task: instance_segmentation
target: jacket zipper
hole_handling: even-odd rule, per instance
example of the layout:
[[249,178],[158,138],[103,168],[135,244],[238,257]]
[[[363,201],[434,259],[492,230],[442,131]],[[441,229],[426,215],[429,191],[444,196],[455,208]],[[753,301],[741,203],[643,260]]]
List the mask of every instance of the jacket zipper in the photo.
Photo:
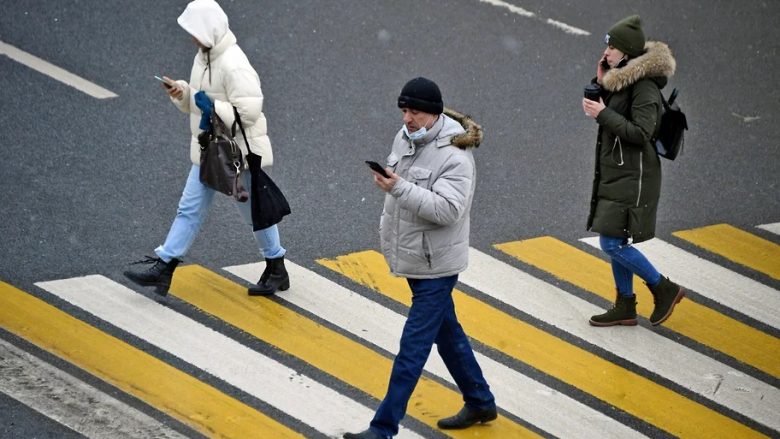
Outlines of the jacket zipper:
[[644,152],[640,151],[639,172],[640,170],[639,177],[638,190],[638,194],[636,203],[636,207],[639,207],[642,189],[643,171],[643,153]]
[[422,242],[424,255],[426,259],[428,266],[429,269],[432,268],[432,261],[430,251],[430,246],[428,242],[428,238],[425,233],[424,231],[422,234]]

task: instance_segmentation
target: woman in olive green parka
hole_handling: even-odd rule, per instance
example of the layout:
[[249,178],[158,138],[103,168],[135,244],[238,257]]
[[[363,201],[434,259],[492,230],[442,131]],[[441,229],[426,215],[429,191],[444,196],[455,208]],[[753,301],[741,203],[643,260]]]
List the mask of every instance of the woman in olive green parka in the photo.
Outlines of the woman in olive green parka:
[[670,316],[676,303],[685,295],[683,289],[658,273],[649,261],[632,244],[653,238],[655,234],[656,216],[661,186],[661,165],[651,139],[657,134],[658,124],[663,109],[660,92],[675,71],[676,63],[668,46],[664,43],[645,40],[639,16],[630,16],[616,23],[604,38],[607,46],[598,64],[596,77],[593,81],[601,86],[600,100],[583,99],[583,108],[586,115],[594,118],[599,125],[591,206],[587,224],[588,229],[600,234],[600,246],[610,256],[617,292],[616,305],[604,314],[591,317],[590,323],[595,326],[636,325],[636,300],[633,290],[633,274],[637,275],[644,280],[653,294],[656,306],[650,318],[652,325],[660,324]]

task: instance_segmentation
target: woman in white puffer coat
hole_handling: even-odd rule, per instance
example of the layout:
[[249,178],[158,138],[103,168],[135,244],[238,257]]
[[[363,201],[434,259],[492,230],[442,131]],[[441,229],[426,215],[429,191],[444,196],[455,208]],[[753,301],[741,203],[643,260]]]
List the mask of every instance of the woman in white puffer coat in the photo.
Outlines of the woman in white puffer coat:
[[[262,167],[270,166],[273,161],[271,146],[267,133],[266,120],[262,110],[263,96],[258,75],[237,43],[236,38],[229,28],[227,15],[214,0],[193,0],[177,20],[181,27],[191,35],[199,50],[195,57],[189,82],[182,80],[174,81],[166,77],[164,86],[172,101],[181,111],[190,114],[190,158],[193,163],[180,200],[176,216],[164,243],[155,249],[156,256],[139,262],[153,264],[149,269],[129,270],[123,274],[138,284],[157,287],[156,292],[162,295],[167,294],[175,268],[191,246],[207,213],[215,192],[201,183],[199,179],[200,147],[197,137],[207,126],[210,113],[214,110],[227,127],[233,125],[235,108],[244,127],[251,152],[262,157]],[[249,295],[269,295],[289,288],[289,279],[284,264],[285,249],[281,245],[277,225],[253,232],[260,250],[266,260],[266,268],[257,284],[248,289]],[[251,201],[236,203],[246,223],[252,228]],[[249,172],[243,172],[245,187],[251,188]],[[249,152],[244,142],[237,142],[245,155]]]

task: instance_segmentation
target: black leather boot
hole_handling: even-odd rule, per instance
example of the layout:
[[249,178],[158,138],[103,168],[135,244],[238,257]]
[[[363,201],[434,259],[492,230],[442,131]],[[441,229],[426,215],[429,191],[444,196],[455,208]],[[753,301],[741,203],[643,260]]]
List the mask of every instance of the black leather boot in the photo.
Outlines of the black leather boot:
[[345,433],[342,437],[345,439],[385,439],[385,436],[376,433],[372,430],[368,429],[364,431],[359,433]]
[[266,296],[274,294],[277,290],[282,291],[286,291],[290,286],[289,276],[284,265],[284,257],[278,258],[266,259],[266,269],[257,284],[248,289],[248,295],[253,296]]
[[162,296],[167,296],[171,284],[173,273],[180,261],[174,258],[167,263],[158,257],[154,258],[147,255],[145,260],[134,262],[130,265],[141,264],[153,264],[150,268],[142,269],[128,270],[123,273],[127,278],[140,285],[145,286],[156,286],[155,292]]
[[464,406],[457,414],[451,417],[442,419],[437,422],[438,427],[442,429],[464,429],[478,423],[484,423],[497,419],[497,411],[495,407],[487,409],[475,409]]
[[637,325],[636,300],[636,296],[624,296],[618,293],[615,304],[612,309],[603,314],[592,316],[589,321],[590,325],[600,327],[613,326],[617,325],[632,326]]
[[670,317],[676,304],[680,302],[685,295],[685,290],[680,286],[670,280],[662,275],[659,284],[654,286],[647,285],[654,297],[655,307],[650,317],[650,321],[652,325],[658,325],[662,323]]

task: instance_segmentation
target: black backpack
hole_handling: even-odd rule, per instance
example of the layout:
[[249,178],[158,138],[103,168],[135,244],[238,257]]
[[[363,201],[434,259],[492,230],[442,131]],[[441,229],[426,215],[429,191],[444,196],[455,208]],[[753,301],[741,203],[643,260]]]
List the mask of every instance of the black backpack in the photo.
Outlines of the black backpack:
[[667,101],[659,90],[663,106],[663,111],[660,121],[660,125],[657,136],[653,140],[658,155],[670,160],[674,160],[682,151],[684,143],[684,131],[688,129],[686,116],[675,102],[678,92],[675,87]]

